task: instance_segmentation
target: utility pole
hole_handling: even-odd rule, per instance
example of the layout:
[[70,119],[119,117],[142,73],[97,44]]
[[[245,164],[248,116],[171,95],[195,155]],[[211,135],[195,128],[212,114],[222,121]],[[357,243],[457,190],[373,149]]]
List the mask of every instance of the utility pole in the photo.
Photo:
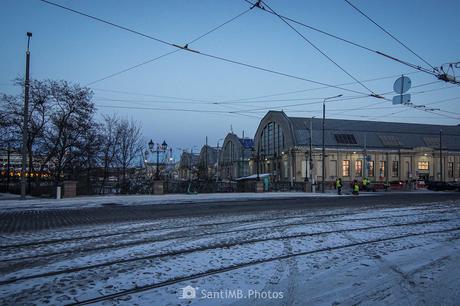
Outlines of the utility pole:
[[367,170],[368,167],[367,166],[367,135],[365,132],[364,137],[364,143],[363,162],[363,178],[367,178],[368,175]]
[[208,170],[209,172],[208,167],[208,137],[206,136],[205,153],[205,169],[206,173],[205,176],[207,182],[208,179],[208,173],[209,175]]
[[6,192],[9,192],[10,174],[10,153],[11,155],[10,141],[8,141],[7,146],[7,179]]
[[30,62],[30,53],[29,49],[30,43],[30,39],[32,36],[32,32],[27,32],[28,42],[27,41],[26,62],[26,73],[24,87],[24,102],[23,123],[22,156],[21,181],[21,199],[25,199],[26,193],[26,176],[25,178],[27,163],[27,149],[28,127],[29,95],[30,79],[29,81],[30,74],[29,76]]
[[440,155],[440,168],[441,182],[445,181],[444,180],[443,173],[443,164],[442,147],[442,128],[440,131],[440,147],[439,151]]
[[313,134],[313,118],[314,118],[313,116],[310,120],[310,130],[309,149],[309,172],[311,187],[311,192],[314,192],[314,183],[315,183],[313,179],[313,154],[312,148]]
[[193,146],[190,150],[190,156],[189,165],[190,169],[189,174],[189,180],[191,183],[192,179],[192,167],[193,151]]
[[216,183],[218,182],[219,178],[219,154],[220,156],[219,151],[219,144],[220,140],[224,140],[223,139],[219,139],[217,142],[217,160],[216,175]]
[[322,175],[321,192],[323,193],[326,191],[324,190],[325,184],[325,103],[326,99],[324,99],[323,102],[323,109],[322,128]]
[[323,194],[325,191],[325,102],[330,99],[337,98],[342,96],[342,94],[339,95],[334,96],[330,97],[327,97],[323,99],[323,109],[322,128],[322,184],[321,189]]

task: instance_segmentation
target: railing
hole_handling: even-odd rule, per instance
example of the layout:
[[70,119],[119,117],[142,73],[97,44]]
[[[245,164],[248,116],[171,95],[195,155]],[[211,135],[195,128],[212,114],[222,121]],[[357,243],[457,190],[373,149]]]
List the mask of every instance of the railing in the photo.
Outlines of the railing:
[[305,182],[295,182],[277,181],[279,182],[274,182],[270,183],[270,191],[284,192],[291,191],[305,191]]
[[219,193],[238,192],[237,182],[226,182],[204,181],[164,181],[164,192],[167,193]]

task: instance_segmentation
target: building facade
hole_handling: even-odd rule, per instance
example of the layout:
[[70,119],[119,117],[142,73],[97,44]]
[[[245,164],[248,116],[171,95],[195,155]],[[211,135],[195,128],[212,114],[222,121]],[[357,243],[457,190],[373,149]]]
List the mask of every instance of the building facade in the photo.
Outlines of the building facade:
[[212,147],[208,145],[204,145],[201,150],[199,155],[198,166],[198,179],[205,180],[214,179],[217,171],[217,163],[221,149],[219,148]]
[[[338,176],[345,182],[367,177],[372,181],[403,181],[417,179],[456,181],[460,179],[460,126],[451,126],[420,124],[331,119],[326,119],[324,131],[325,157],[325,182],[332,183]],[[322,119],[310,118],[288,117],[284,112],[270,111],[262,118],[254,138],[255,154],[250,164],[252,173],[270,173],[274,180],[296,182],[305,181],[318,182],[322,180]]]
[[218,164],[219,172],[219,179],[226,180],[234,180],[234,179],[250,175],[250,168],[249,166],[251,158],[253,154],[252,150],[253,150],[254,143],[253,139],[247,138],[239,138],[235,133],[229,133],[225,138],[222,146],[222,150],[220,155]]
[[192,152],[183,151],[181,155],[178,167],[178,175],[180,180],[188,180],[192,179],[196,177],[199,158],[199,154],[195,154]]

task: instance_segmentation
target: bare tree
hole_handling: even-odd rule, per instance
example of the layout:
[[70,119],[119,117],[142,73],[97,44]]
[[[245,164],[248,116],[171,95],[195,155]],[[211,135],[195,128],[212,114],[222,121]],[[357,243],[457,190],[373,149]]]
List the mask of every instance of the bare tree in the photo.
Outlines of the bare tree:
[[[28,185],[30,190],[32,174],[34,170],[34,157],[38,154],[37,150],[39,146],[38,144],[43,136],[44,128],[49,119],[48,111],[49,107],[48,100],[49,88],[45,82],[35,80],[30,81],[30,93],[29,100],[28,129],[26,146],[28,153]],[[1,133],[0,137],[7,138],[9,143],[19,150],[22,145],[23,118],[24,100],[23,94],[14,96],[12,95],[2,95],[0,102],[4,111],[0,125],[6,133]],[[14,83],[19,86],[23,86],[23,80],[17,78]]]
[[127,191],[127,186],[126,175],[128,167],[132,167],[139,155],[142,150],[142,146],[143,142],[141,131],[141,126],[139,122],[132,120],[122,119],[119,120],[117,125],[119,140],[118,144],[118,148],[116,151],[116,159],[117,165],[121,168],[122,180],[122,191],[125,192]]
[[71,165],[77,148],[81,139],[94,123],[93,115],[95,111],[94,105],[91,101],[92,93],[88,88],[83,88],[77,85],[72,85],[64,81],[49,81],[50,93],[49,99],[52,106],[49,122],[46,126],[44,133],[44,142],[42,145],[43,152],[46,152],[46,158],[43,160],[42,167],[49,162],[52,162],[54,170],[54,177],[56,182],[60,181],[64,176],[64,168]]

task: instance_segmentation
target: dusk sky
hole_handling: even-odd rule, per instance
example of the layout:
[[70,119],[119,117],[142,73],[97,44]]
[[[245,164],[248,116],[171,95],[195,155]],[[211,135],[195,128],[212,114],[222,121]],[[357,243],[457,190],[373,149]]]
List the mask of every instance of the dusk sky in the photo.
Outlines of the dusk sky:
[[[68,11],[38,0],[1,0],[0,19],[0,92],[17,93],[22,89],[12,86],[12,80],[25,74],[26,31],[34,32],[31,41],[31,77],[38,79],[61,79],[89,86],[94,92],[94,101],[100,114],[117,114],[141,121],[145,138],[160,142],[164,140],[174,148],[202,147],[206,136],[214,147],[218,139],[224,138],[232,126],[235,133],[253,137],[260,119],[269,110],[283,110],[290,116],[321,117],[322,98],[343,94],[344,100],[327,102],[326,109],[327,118],[443,124],[460,124],[460,86],[438,81],[436,77],[303,27],[292,24],[295,28],[356,79],[361,80],[368,89],[359,84],[339,85],[355,81],[304,40],[276,16],[255,8],[213,32],[190,44],[189,48],[203,53],[268,69],[321,83],[341,86],[318,89],[321,85],[250,68],[182,50],[121,74],[99,81],[107,76],[175,50],[175,48]],[[208,1],[155,1],[51,0],[56,3],[174,44],[182,46],[251,7],[244,0]],[[349,0],[435,68],[447,63],[460,61],[460,1],[377,1]],[[426,68],[431,68],[342,0],[310,1],[291,1],[267,0],[267,4],[280,14],[359,44]],[[390,99],[394,96],[393,83],[401,73],[412,78],[412,103],[441,109],[430,113],[370,97],[346,100],[369,94],[369,89]],[[363,93],[350,92],[342,88]]]

